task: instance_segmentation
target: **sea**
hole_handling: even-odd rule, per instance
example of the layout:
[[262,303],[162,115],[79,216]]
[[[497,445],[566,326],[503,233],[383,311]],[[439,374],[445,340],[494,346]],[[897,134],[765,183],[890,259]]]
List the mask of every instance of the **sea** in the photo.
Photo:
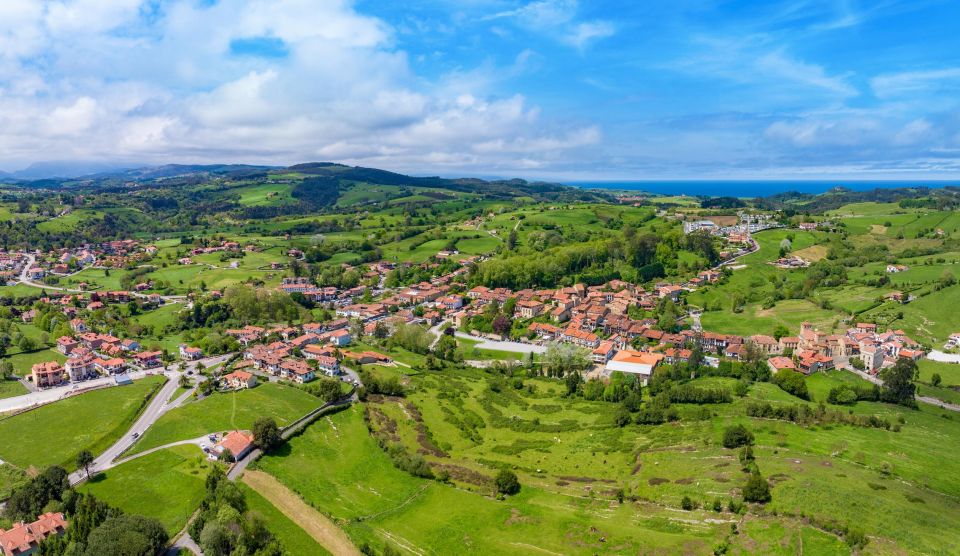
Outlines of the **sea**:
[[793,192],[816,194],[840,187],[856,191],[866,191],[879,188],[927,187],[938,188],[949,186],[960,186],[960,180],[926,181],[893,180],[859,181],[763,180],[678,180],[676,181],[588,181],[565,183],[568,185],[585,188],[620,190],[672,195],[703,196],[729,196],[746,198],[767,197],[778,193]]

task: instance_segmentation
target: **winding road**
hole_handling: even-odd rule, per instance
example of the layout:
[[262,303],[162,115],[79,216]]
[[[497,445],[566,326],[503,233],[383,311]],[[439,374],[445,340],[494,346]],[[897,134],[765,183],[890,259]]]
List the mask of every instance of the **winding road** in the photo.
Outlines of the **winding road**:
[[[28,261],[24,266],[19,276],[18,282],[25,285],[46,290],[51,290],[72,293],[91,293],[91,290],[74,289],[63,287],[49,285],[31,280],[28,276],[28,272],[36,263],[36,258],[33,254],[25,253]],[[180,295],[173,295],[171,296],[160,296],[167,303],[178,303],[186,299],[186,296]],[[140,298],[148,298],[150,294],[146,294],[139,292],[129,292],[132,296]]]
[[[136,442],[137,438],[143,434],[161,417],[168,411],[181,405],[192,393],[192,389],[171,401],[170,398],[179,386],[179,378],[183,374],[172,365],[166,368],[165,374],[169,379],[153,398],[130,429],[110,447],[95,458],[94,462],[90,467],[91,474],[107,470],[118,464],[117,459]],[[187,370],[195,370],[197,363],[202,363],[207,366],[215,365],[227,360],[231,356],[228,354],[192,362],[187,365]],[[82,469],[70,474],[71,485],[75,485],[88,478]]]

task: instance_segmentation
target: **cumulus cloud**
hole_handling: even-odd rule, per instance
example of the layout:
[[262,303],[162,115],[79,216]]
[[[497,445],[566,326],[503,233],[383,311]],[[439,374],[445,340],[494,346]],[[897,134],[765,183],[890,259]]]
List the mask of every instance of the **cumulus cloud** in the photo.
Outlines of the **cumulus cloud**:
[[[324,158],[412,171],[441,167],[462,171],[529,168],[564,151],[600,140],[597,128],[554,124],[521,95],[498,96],[486,87],[483,75],[495,76],[497,67],[485,67],[477,80],[454,87],[448,74],[431,81],[415,74],[404,51],[396,47],[394,30],[384,21],[358,12],[349,0],[284,0],[268,3],[251,0],[227,0],[206,4],[185,0],[59,0],[55,1],[7,0],[0,2],[0,95],[0,165],[12,169],[37,160],[89,159],[154,163],[173,161],[233,161],[283,164]],[[237,41],[265,39],[283,45],[282,56],[237,55],[230,50]],[[522,71],[536,55],[524,50],[506,73]],[[532,17],[563,18],[545,7]]]

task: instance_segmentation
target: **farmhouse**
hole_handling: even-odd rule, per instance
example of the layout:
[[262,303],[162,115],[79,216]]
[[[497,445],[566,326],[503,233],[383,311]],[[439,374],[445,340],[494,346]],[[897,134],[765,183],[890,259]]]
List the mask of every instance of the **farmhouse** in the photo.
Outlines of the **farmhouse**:
[[782,370],[787,370],[798,371],[797,367],[790,358],[782,356],[777,356],[769,359],[768,362],[768,366],[773,373],[776,373]]
[[179,345],[179,351],[181,358],[189,360],[194,360],[202,358],[202,350],[199,348],[187,346],[184,344]]
[[243,431],[232,431],[225,436],[215,448],[215,451],[221,454],[228,450],[235,460],[239,460],[243,458],[252,451],[254,438],[251,433]]
[[525,319],[534,318],[543,312],[545,305],[538,301],[519,301],[516,305],[517,310],[521,317]]

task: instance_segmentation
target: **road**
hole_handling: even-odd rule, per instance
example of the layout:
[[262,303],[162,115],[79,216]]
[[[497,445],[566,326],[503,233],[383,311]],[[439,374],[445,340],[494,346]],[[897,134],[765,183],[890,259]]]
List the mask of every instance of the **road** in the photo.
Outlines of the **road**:
[[[960,405],[949,403],[932,397],[916,395],[915,397],[917,401],[938,407],[949,411],[960,412]],[[879,386],[883,386],[883,380],[876,376],[871,375],[863,371],[848,366],[843,369],[852,372],[864,379]]]
[[[0,400],[0,413],[19,410],[54,402],[61,400],[89,389],[115,385],[114,376],[93,379],[63,386],[50,388]],[[138,380],[145,377],[163,373],[169,375],[175,371],[176,364],[163,369],[159,368],[126,373],[132,380]],[[228,359],[230,355],[224,355],[202,359],[198,361],[208,367],[218,364]],[[186,366],[191,369],[196,369],[196,362],[192,362]]]
[[457,331],[455,337],[480,342],[476,347],[480,349],[503,351],[517,353],[532,353],[541,354],[546,352],[546,346],[536,344],[532,344],[510,341],[503,341],[491,340],[475,336]]
[[[26,256],[28,261],[21,271],[18,281],[22,284],[46,290],[52,290],[73,293],[91,293],[91,290],[84,290],[53,286],[34,281],[28,278],[28,272],[36,262],[35,255],[27,253]],[[179,295],[161,296],[165,303],[177,303],[185,299],[187,296]],[[139,292],[129,292],[132,296],[142,298],[148,298],[150,294],[146,294]]]
[[939,362],[951,363],[960,364],[960,354],[951,354],[936,350],[932,350],[927,356],[928,359]]
[[[91,473],[106,470],[114,466],[114,461],[134,444],[136,440],[133,436],[135,433],[139,437],[163,415],[168,411],[178,406],[191,395],[192,391],[186,392],[174,400],[167,402],[179,386],[179,379],[181,372],[175,370],[172,364],[165,374],[169,379],[155,396],[131,428],[126,433],[104,452],[96,457],[90,468]],[[197,362],[203,362],[209,366],[227,360],[231,355],[224,355],[209,358],[188,364],[186,369],[195,370]],[[81,482],[87,478],[82,469],[70,474],[70,481],[73,486]]]
[[[54,402],[68,397],[74,394],[93,388],[115,385],[114,376],[99,378],[52,388],[36,391],[10,398],[0,399],[0,413],[18,410]],[[133,380],[138,380],[150,375],[160,374],[160,369],[144,371],[138,371],[127,373]]]

